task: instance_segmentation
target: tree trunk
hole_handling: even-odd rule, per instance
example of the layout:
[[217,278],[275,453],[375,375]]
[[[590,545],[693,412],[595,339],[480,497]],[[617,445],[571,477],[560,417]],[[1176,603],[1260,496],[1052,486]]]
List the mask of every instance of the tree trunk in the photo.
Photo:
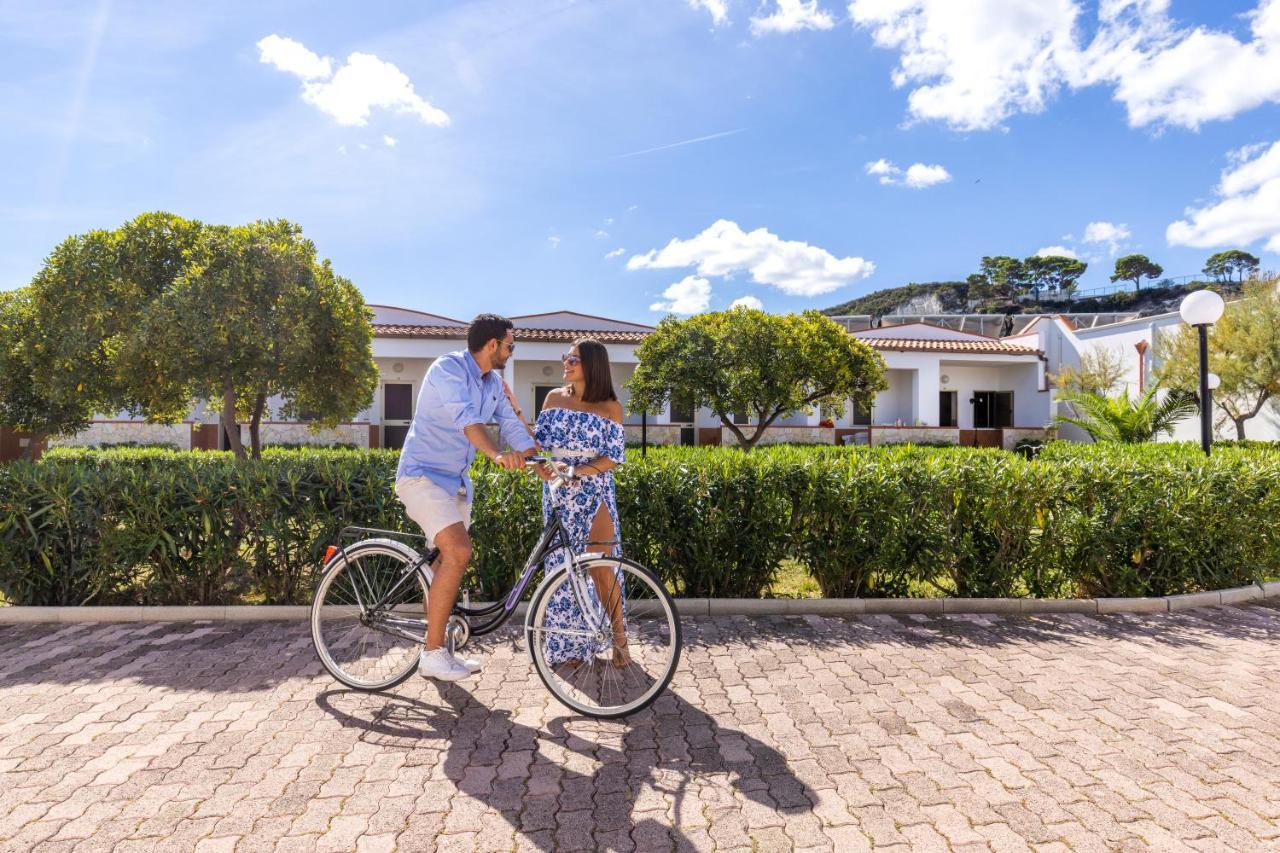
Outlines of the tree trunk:
[[1246,418],[1242,417],[1232,419],[1236,428],[1237,440],[1243,441],[1245,438],[1245,422]]
[[261,459],[260,423],[265,407],[266,393],[259,393],[256,398],[250,422],[250,434],[251,454],[253,459]]
[[230,448],[235,454],[237,459],[245,459],[245,452],[240,437],[238,424],[236,420],[236,393],[231,379],[225,379],[223,389],[223,403],[221,420]]
[[745,451],[749,451],[754,445],[759,435],[759,429],[749,440],[737,426],[732,422],[732,418],[720,415],[721,423],[730,430],[738,440],[740,445]]

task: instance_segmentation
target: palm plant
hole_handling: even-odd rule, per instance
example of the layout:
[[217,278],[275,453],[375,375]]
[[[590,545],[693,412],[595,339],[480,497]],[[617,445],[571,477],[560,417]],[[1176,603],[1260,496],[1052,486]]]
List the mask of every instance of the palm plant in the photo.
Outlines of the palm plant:
[[1171,434],[1177,422],[1197,412],[1200,406],[1194,393],[1178,389],[1171,390],[1161,401],[1156,400],[1157,387],[1153,387],[1135,399],[1122,392],[1113,396],[1084,392],[1065,392],[1059,398],[1071,405],[1074,415],[1057,415],[1054,422],[1072,424],[1083,430],[1096,442],[1140,443],[1154,440],[1157,436]]

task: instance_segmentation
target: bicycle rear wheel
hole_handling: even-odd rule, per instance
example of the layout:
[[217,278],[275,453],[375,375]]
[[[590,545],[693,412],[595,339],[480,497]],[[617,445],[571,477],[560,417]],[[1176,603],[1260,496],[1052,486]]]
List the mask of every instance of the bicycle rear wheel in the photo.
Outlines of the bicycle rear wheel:
[[[678,665],[681,648],[681,627],[674,603],[662,585],[646,568],[624,558],[599,557],[581,561],[545,579],[533,596],[526,624],[526,637],[536,671],[554,696],[573,711],[596,718],[617,718],[648,707],[669,684]],[[575,583],[581,595],[573,594]],[[585,616],[579,605],[585,603]]]
[[[351,688],[366,691],[384,690],[404,682],[414,671],[426,632],[424,605],[429,591],[423,572],[410,569],[420,556],[404,544],[388,539],[369,539],[357,543],[336,555],[326,569],[313,600],[311,618],[312,639],[323,666],[336,679]],[[380,609],[373,606],[394,589],[394,593]]]

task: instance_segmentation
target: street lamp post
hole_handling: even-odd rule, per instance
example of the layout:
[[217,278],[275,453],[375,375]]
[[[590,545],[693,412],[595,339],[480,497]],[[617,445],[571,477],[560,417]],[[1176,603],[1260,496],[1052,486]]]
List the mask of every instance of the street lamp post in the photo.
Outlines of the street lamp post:
[[1197,329],[1199,348],[1199,396],[1201,420],[1201,445],[1206,456],[1210,455],[1212,440],[1212,415],[1210,403],[1210,375],[1208,367],[1208,328],[1221,317],[1225,307],[1221,295],[1209,290],[1200,290],[1190,294],[1183,299],[1180,306],[1180,315],[1185,322]]

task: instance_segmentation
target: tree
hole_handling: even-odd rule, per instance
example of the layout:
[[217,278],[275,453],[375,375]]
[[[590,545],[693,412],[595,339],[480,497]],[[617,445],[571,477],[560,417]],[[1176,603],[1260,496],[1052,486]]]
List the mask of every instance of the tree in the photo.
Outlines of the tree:
[[1061,395],[1061,399],[1070,404],[1076,414],[1055,416],[1055,422],[1072,424],[1082,429],[1095,441],[1134,443],[1151,441],[1160,435],[1171,433],[1177,422],[1193,414],[1198,408],[1195,395],[1176,389],[1169,391],[1161,401],[1156,399],[1158,387],[1154,385],[1136,400],[1124,393],[1108,396],[1085,392],[1068,392]]
[[260,427],[269,398],[280,396],[285,402],[279,414],[295,417],[304,411],[315,413],[314,427],[333,426],[371,404],[378,374],[371,350],[371,314],[353,283],[334,274],[328,262],[317,262],[314,244],[303,238],[299,227],[282,219],[238,227],[208,226],[201,247],[169,293],[149,307],[125,353],[133,387],[146,410],[161,420],[179,419],[197,398],[219,402],[220,420],[232,450],[241,458],[248,455],[240,440],[238,422],[249,421],[251,454],[257,459],[261,452]]
[[[726,311],[701,314],[685,320],[668,317],[636,349],[639,365],[628,384],[632,412],[655,410],[674,398],[712,411],[748,451],[754,446],[767,428],[783,415],[816,407],[828,412],[843,408],[847,400],[856,396],[866,400],[886,387],[884,362],[877,352],[816,310],[782,316],[741,307]],[[749,435],[734,421],[733,413],[753,415],[754,429]]]
[[1087,264],[1076,259],[1063,256],[1032,256],[1023,261],[1023,277],[1038,303],[1040,289],[1046,289],[1055,293],[1070,293],[1075,287],[1078,280],[1087,269]]
[[66,431],[66,425],[87,424],[93,414],[80,399],[74,398],[63,404],[57,404],[39,394],[33,381],[30,344],[27,338],[31,327],[30,292],[26,289],[0,293],[0,426],[40,433],[56,433]]
[[[1247,282],[1244,286],[1245,298],[1228,303],[1222,318],[1210,330],[1208,341],[1210,370],[1219,376],[1220,386],[1211,395],[1212,404],[1235,428],[1237,438],[1245,438],[1245,423],[1260,413],[1264,406],[1280,398],[1280,297],[1277,280]],[[1158,340],[1156,348],[1161,383],[1197,392],[1199,385],[1198,330],[1182,325],[1175,334]]]
[[1258,273],[1260,262],[1258,257],[1241,250],[1234,249],[1216,253],[1208,258],[1202,271],[1218,280],[1231,280],[1232,274],[1237,272],[1239,282]]
[[1126,374],[1121,353],[1113,348],[1096,348],[1085,351],[1081,357],[1079,367],[1066,366],[1060,371],[1049,376],[1059,389],[1069,394],[1085,393],[1106,396],[1116,391]]
[[978,273],[973,273],[966,277],[967,290],[966,294],[967,300],[971,300],[979,303],[992,301],[997,298],[996,290],[985,275]]
[[[15,347],[29,378],[29,386],[10,386],[10,392],[29,395],[27,402],[38,401],[38,409],[25,419],[27,427],[60,435],[84,429],[95,413],[112,413],[136,407],[120,375],[119,350],[135,328],[144,306],[167,288],[199,238],[200,224],[158,211],[140,216],[114,231],[97,230],[67,238],[53,250],[21,298],[24,317]],[[0,407],[27,405],[8,395]]]
[[1013,300],[1027,289],[1027,274],[1023,262],[1011,256],[984,256],[981,261],[980,272],[989,286],[991,297],[1008,301]]
[[1162,266],[1151,261],[1145,255],[1137,254],[1132,254],[1121,257],[1116,260],[1113,273],[1110,277],[1110,281],[1114,283],[1120,280],[1134,281],[1135,290],[1140,290],[1141,278],[1155,279],[1162,275],[1164,271]]
[[165,213],[149,213],[113,231],[96,231],[68,238],[53,251],[29,287],[0,301],[0,416],[7,425],[59,434],[82,430],[95,414],[126,411],[154,422],[179,422],[199,399],[216,400],[232,449],[243,458],[237,421],[249,420],[253,455],[260,451],[259,427],[271,396],[283,398],[282,416],[314,412],[316,427],[336,425],[369,405],[378,379],[371,352],[371,315],[356,287],[316,259],[315,248],[291,222],[261,222],[245,227],[207,226]]

